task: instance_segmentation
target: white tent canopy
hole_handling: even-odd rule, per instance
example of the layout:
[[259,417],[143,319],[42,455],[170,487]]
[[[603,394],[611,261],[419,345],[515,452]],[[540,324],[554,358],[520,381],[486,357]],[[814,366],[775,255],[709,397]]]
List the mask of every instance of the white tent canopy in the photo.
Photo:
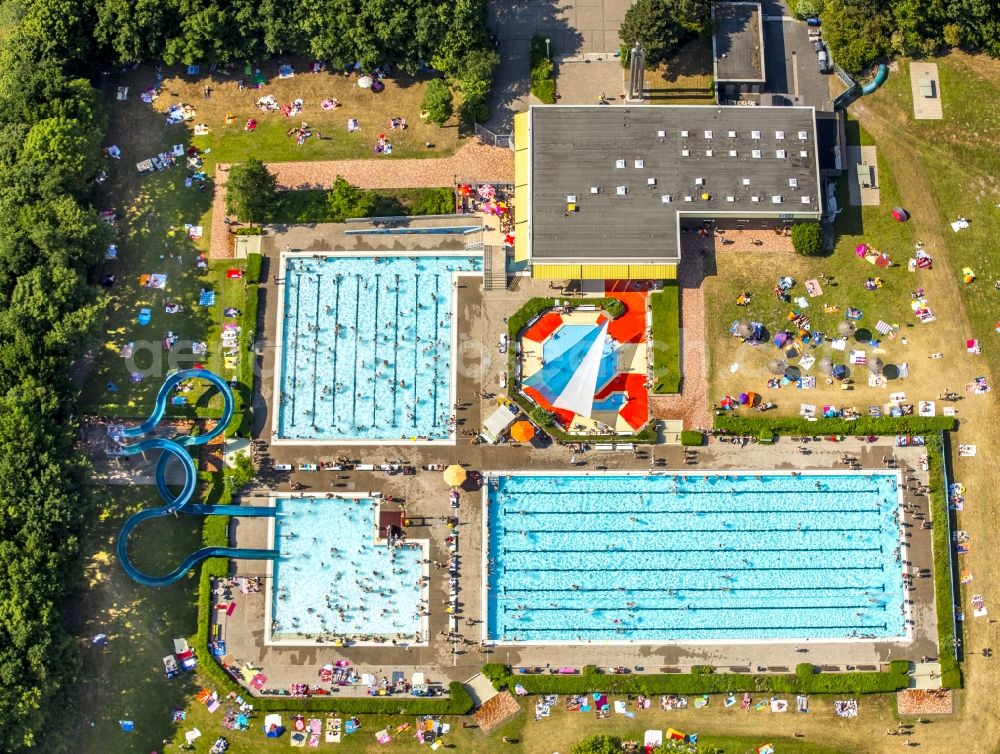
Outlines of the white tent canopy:
[[592,413],[594,397],[607,337],[607,321],[601,327],[598,337],[593,342],[582,359],[580,364],[563,390],[552,403],[556,407],[572,411],[577,414],[589,418]]

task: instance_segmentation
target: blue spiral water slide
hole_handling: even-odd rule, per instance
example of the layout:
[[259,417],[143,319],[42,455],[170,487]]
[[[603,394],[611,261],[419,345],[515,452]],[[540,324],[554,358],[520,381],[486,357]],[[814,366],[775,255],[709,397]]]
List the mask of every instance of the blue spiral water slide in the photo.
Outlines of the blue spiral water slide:
[[[129,536],[136,526],[148,519],[179,513],[198,515],[220,515],[250,517],[274,517],[276,508],[233,505],[211,505],[189,504],[197,483],[197,469],[187,447],[206,444],[226,430],[234,411],[234,396],[228,383],[213,372],[198,367],[179,371],[167,377],[157,394],[153,411],[149,418],[136,427],[122,429],[117,435],[120,440],[139,437],[151,433],[163,418],[171,393],[181,382],[195,378],[207,380],[220,391],[224,403],[222,417],[210,431],[201,435],[188,435],[172,438],[150,438],[130,444],[120,444],[122,455],[131,456],[153,451],[160,451],[154,474],[157,490],[165,502],[162,506],[145,509],[130,516],[123,525],[117,543],[117,555],[123,570],[135,581],[146,586],[165,586],[175,583],[200,561],[210,557],[225,557],[247,559],[273,559],[279,556],[278,550],[232,548],[228,547],[204,547],[190,554],[172,571],[162,576],[151,576],[144,573],[131,563],[127,550]],[[167,468],[172,458],[180,462],[184,480],[180,491],[174,495],[167,483]]]

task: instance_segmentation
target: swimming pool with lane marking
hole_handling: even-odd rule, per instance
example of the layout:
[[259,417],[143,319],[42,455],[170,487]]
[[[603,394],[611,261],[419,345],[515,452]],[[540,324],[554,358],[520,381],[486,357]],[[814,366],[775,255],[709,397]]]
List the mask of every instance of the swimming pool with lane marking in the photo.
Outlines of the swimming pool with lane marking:
[[806,473],[606,474],[539,473],[489,476],[485,490],[487,639],[502,642],[630,642],[908,639],[902,573],[900,482],[898,472]]
[[455,275],[476,273],[482,269],[482,258],[464,253],[460,255],[410,256],[378,256],[314,255],[284,257],[278,387],[274,436],[277,441],[344,442],[395,442],[416,439],[441,442],[452,436],[448,422],[453,401],[451,380]]

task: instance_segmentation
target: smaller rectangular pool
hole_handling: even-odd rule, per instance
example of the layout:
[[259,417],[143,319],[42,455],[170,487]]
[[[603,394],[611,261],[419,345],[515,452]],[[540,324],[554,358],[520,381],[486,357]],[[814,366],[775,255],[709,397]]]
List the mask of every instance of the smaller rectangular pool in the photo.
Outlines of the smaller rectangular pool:
[[427,618],[420,614],[426,607],[426,590],[420,579],[426,575],[425,542],[407,542],[390,548],[385,540],[375,541],[375,519],[378,501],[368,497],[297,496],[276,498],[271,545],[282,553],[271,565],[266,618],[270,623],[266,632],[269,644],[306,644],[321,639],[326,643],[425,643]]

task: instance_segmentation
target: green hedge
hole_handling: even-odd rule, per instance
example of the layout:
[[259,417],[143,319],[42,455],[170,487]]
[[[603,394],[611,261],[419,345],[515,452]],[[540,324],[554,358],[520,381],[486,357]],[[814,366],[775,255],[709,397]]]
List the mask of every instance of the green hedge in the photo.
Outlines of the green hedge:
[[556,102],[554,71],[554,67],[547,53],[547,45],[544,36],[534,35],[531,40],[530,61],[530,93],[546,104],[552,104]]
[[590,665],[577,675],[512,674],[509,667],[496,664],[484,666],[483,673],[498,687],[512,687],[518,683],[531,694],[577,694],[597,692],[616,694],[674,694],[691,695],[744,692],[794,694],[867,694],[895,692],[908,686],[908,661],[893,661],[887,671],[835,673],[821,673],[811,664],[798,665],[794,674],[762,674],[716,673],[709,667],[694,668],[692,673],[612,675],[600,673]]
[[930,510],[934,525],[931,531],[934,569],[935,601],[938,629],[938,651],[941,668],[941,681],[944,688],[954,689],[962,686],[961,667],[956,655],[954,623],[956,590],[954,584],[955,575],[952,566],[950,532],[950,513],[943,465],[944,437],[940,434],[928,438],[926,449],[929,464]]
[[943,431],[953,431],[957,421],[951,417],[919,417],[915,416],[874,418],[865,416],[855,420],[835,419],[819,419],[811,422],[801,417],[792,416],[784,417],[718,415],[714,418],[713,427],[741,435],[758,435],[765,430],[787,435],[869,435],[882,436],[905,435],[927,435]]
[[680,434],[681,446],[696,447],[704,445],[705,436],[702,432],[694,430],[683,430]]
[[679,287],[675,283],[669,283],[658,293],[649,296],[652,323],[654,394],[677,393],[680,389],[681,375]]

